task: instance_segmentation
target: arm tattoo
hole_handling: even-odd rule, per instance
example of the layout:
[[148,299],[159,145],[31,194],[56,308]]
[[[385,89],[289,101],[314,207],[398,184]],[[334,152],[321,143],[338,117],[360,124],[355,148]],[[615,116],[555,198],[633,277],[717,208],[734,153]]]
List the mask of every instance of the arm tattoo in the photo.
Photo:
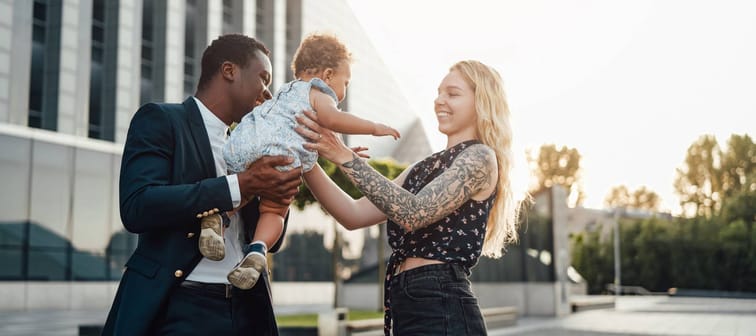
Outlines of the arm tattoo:
[[496,162],[495,153],[484,145],[475,145],[467,148],[457,157],[448,169],[429,183],[415,195],[395,184],[370,167],[365,161],[353,154],[353,160],[342,164],[342,170],[357,187],[375,206],[386,214],[388,218],[404,227],[408,231],[413,231],[427,226],[445,217],[471,198],[474,194],[496,182],[490,175],[495,172]]

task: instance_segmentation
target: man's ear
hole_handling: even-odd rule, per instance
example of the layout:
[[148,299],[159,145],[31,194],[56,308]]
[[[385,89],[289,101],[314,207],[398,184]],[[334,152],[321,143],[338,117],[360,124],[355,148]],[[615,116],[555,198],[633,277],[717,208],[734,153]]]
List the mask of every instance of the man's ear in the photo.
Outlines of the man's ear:
[[228,61],[226,61],[222,63],[220,67],[220,71],[222,76],[225,80],[233,81],[236,73],[238,69],[236,65]]

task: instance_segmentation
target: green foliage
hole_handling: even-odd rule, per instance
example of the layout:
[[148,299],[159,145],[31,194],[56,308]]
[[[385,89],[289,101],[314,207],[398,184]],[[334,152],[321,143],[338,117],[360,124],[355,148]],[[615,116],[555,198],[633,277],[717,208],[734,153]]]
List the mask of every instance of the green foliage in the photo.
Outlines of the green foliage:
[[528,161],[533,173],[537,178],[537,184],[531,192],[532,193],[548,188],[554,185],[562,185],[569,193],[569,199],[574,199],[574,205],[580,205],[584,197],[583,193],[580,189],[580,164],[581,156],[577,149],[563,146],[559,149],[553,144],[541,146],[537,154],[528,151]]
[[725,288],[744,288],[750,277],[756,276],[752,271],[750,266],[751,262],[748,258],[750,253],[749,247],[754,245],[751,241],[747,226],[743,220],[737,220],[726,225],[719,233],[719,240],[721,244],[718,261],[720,262],[723,269],[729,272],[722,282]]
[[[620,222],[622,283],[626,285],[639,285],[653,291],[665,291],[671,287],[715,290],[756,292],[756,192],[756,146],[748,135],[731,135],[725,150],[721,151],[714,136],[704,135],[688,148],[683,168],[678,169],[674,186],[681,199],[682,208],[688,211],[689,218],[626,220]],[[595,232],[573,236],[573,265],[588,282],[590,294],[603,292],[605,285],[612,282],[614,277],[612,236],[601,237]],[[612,188],[606,202],[611,206],[634,207],[636,195],[623,186]],[[654,196],[643,199],[653,200]]]
[[728,141],[727,147],[723,152],[720,148],[715,137],[711,135],[705,135],[701,137],[688,148],[683,167],[677,169],[674,187],[681,200],[681,205],[688,215],[712,217],[720,213],[723,205],[723,201],[739,193],[756,191],[756,146],[751,138],[747,135],[732,135]]
[[[277,324],[280,326],[288,326],[311,327],[317,326],[318,314],[313,314],[301,314],[285,315],[277,314],[276,317]],[[358,320],[382,318],[384,313],[380,312],[363,310],[350,310],[348,313],[348,320],[353,321]]]
[[730,198],[736,194],[751,191],[756,191],[756,146],[751,138],[747,135],[732,135],[728,141],[728,146],[722,157],[723,182],[724,198]]
[[[353,198],[360,198],[362,194],[341,171],[335,164],[325,159],[319,158],[318,163],[328,176],[343,190]],[[381,174],[389,179],[393,179],[399,176],[407,166],[398,163],[390,159],[372,159],[367,162]],[[306,184],[302,184],[292,204],[300,210],[304,209],[307,205],[312,204],[317,202]]]
[[721,215],[723,222],[731,222],[740,218],[753,223],[756,219],[756,191],[742,191],[725,200],[725,204]]
[[688,148],[683,168],[677,169],[674,187],[680,197],[682,209],[691,209],[695,215],[700,215],[709,217],[716,213],[719,207],[718,198],[720,197],[722,185],[721,162],[722,152],[714,135],[703,135]]
[[613,283],[613,245],[602,243],[598,232],[587,232],[573,237],[572,246],[572,263],[575,268],[588,282],[588,293],[603,293],[605,284]]
[[279,327],[317,327],[318,314],[310,313],[308,314],[302,314],[286,315],[276,314],[276,322]]
[[348,313],[348,318],[350,321],[359,320],[370,319],[383,318],[385,312],[381,311],[359,310],[350,310]]
[[[735,291],[756,292],[756,234],[752,212],[745,218],[738,218],[734,210],[726,220],[723,216],[708,218],[701,216],[694,218],[678,218],[670,220],[651,218],[640,220],[622,220],[620,225],[622,285],[638,285],[653,291],[665,291],[670,287]],[[589,293],[602,293],[605,285],[614,281],[612,235],[601,238],[598,232],[588,232],[573,237],[572,264],[588,282]],[[729,204],[739,209],[746,206],[733,201]],[[739,200],[751,199],[756,193],[752,192]]]

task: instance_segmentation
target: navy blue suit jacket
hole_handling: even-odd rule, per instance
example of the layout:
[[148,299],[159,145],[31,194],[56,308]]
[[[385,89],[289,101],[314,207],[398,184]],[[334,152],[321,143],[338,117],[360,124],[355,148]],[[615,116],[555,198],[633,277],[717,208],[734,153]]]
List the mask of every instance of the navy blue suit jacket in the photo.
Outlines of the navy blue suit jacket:
[[[206,128],[194,99],[190,97],[181,104],[147,104],[141,107],[132,118],[125,144],[120,173],[120,211],[122,222],[128,231],[139,235],[137,247],[127,263],[104,329],[103,335],[141,335],[146,333],[174,288],[192,271],[202,258],[198,248],[200,221],[195,217],[197,213],[215,208],[225,211],[233,209],[226,178],[217,176]],[[259,309],[259,313],[249,317],[262,319],[255,325],[261,328],[249,332],[255,335],[278,334],[273,316],[267,273],[263,275],[265,279],[248,291],[249,295],[259,296],[254,309]],[[253,236],[259,214],[258,204],[255,200],[240,211],[247,237]],[[283,237],[269,250],[274,253],[280,246]]]

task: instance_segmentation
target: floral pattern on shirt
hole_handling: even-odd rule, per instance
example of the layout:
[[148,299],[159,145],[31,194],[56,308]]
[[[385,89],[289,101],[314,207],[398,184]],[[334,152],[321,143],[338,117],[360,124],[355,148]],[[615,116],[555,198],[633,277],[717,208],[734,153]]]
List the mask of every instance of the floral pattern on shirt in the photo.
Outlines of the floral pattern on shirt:
[[[417,257],[459,264],[468,269],[475,265],[480,257],[485,236],[487,219],[495,194],[483,201],[469,200],[446,217],[426,227],[407,233],[400,225],[389,220],[386,226],[388,241],[393,251],[388,263],[386,277],[384,285],[384,306],[385,311],[384,326],[384,334],[389,335],[391,330],[390,287],[390,281],[398,266],[408,257]],[[445,150],[433,154],[414,166],[408,174],[402,187],[415,194],[450,167],[455,158],[465,149],[471,145],[480,143],[477,139],[463,142]]]

